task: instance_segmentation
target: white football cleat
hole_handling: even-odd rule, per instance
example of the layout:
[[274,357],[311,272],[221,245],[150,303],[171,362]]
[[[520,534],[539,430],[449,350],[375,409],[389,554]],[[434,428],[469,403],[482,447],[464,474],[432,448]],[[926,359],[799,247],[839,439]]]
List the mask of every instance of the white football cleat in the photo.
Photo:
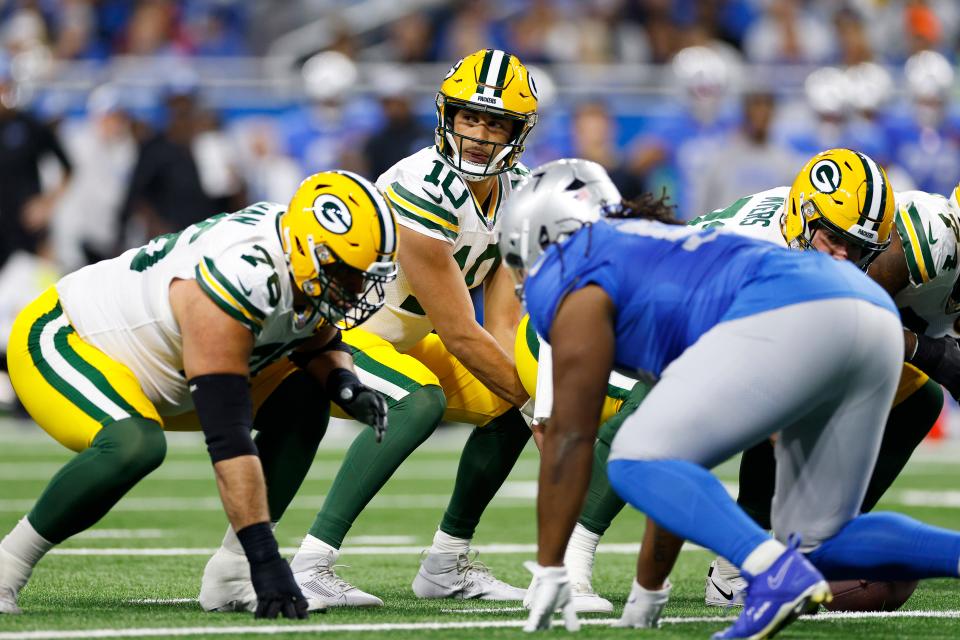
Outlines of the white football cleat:
[[421,563],[420,569],[412,584],[413,591],[417,597],[427,599],[439,599],[443,598],[515,601],[522,601],[526,593],[525,589],[512,586],[494,577],[489,568],[476,560],[477,553],[473,552],[473,559],[467,554],[446,554],[427,552]]
[[201,589],[198,599],[203,609],[208,612],[233,612],[242,611],[255,612],[257,605],[257,597],[252,584],[249,563],[245,555],[236,553],[220,546],[207,563],[201,580]]
[[0,548],[0,614],[16,615],[22,613],[17,601],[19,591],[26,583],[31,573],[31,569],[24,570],[23,563],[19,561],[9,553]]
[[571,583],[570,588],[571,600],[577,613],[613,613],[613,606],[610,601],[598,595],[593,589],[591,583]]
[[624,628],[658,628],[660,619],[663,609],[668,601],[672,586],[668,579],[661,590],[653,591],[646,590],[634,580],[631,591],[621,617],[613,626]]
[[725,607],[742,606],[747,585],[747,581],[742,577],[738,568],[719,556],[710,565],[705,583],[705,602],[706,606]]
[[384,603],[379,597],[365,592],[350,584],[335,573],[336,553],[308,552],[299,551],[294,557],[291,564],[294,577],[308,603],[308,611],[318,611],[333,607],[382,607]]

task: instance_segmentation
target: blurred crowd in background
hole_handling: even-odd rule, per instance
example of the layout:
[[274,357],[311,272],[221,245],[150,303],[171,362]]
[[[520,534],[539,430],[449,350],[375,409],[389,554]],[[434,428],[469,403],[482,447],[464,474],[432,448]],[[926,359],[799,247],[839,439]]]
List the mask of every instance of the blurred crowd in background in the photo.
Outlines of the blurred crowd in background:
[[887,168],[896,190],[916,188],[948,195],[960,179],[960,113],[953,102],[960,29],[960,3],[950,0],[293,0],[0,0],[0,350],[16,311],[61,274],[222,211],[262,199],[286,202],[303,176],[328,168],[349,168],[373,179],[401,158],[433,142],[434,95],[447,67],[464,55],[481,48],[504,48],[531,66],[541,94],[540,122],[529,138],[523,161],[530,166],[565,155],[588,158],[604,164],[626,197],[666,188],[682,218],[692,218],[761,190],[789,183],[805,158],[824,148],[844,146],[867,152]]

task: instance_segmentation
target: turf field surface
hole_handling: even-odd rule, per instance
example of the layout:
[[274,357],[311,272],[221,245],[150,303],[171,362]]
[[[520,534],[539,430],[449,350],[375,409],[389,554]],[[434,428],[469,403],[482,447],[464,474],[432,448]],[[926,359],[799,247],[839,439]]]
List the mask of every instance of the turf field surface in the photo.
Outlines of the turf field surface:
[[[385,599],[385,608],[370,610],[336,609],[303,622],[254,621],[251,614],[205,614],[195,601],[204,564],[221,539],[226,523],[200,435],[170,434],[168,459],[94,528],[56,548],[37,568],[20,601],[24,616],[0,616],[0,640],[33,638],[184,637],[194,638],[317,635],[348,638],[482,638],[517,637],[525,616],[518,603],[416,600],[410,589],[421,550],[428,546],[449,496],[466,430],[450,427],[437,433],[400,470],[360,518],[345,543],[338,571],[348,581]],[[703,580],[711,555],[692,546],[684,552],[672,579],[675,586],[662,629],[651,632],[610,628],[628,595],[643,518],[628,508],[605,536],[595,570],[595,587],[615,604],[614,616],[582,616],[581,637],[705,638],[724,627],[733,613],[703,606]],[[960,638],[960,581],[934,580],[922,583],[904,609],[891,615],[820,615],[797,622],[779,636],[785,638]],[[521,587],[530,582],[521,562],[534,558],[536,451],[530,446],[485,516],[474,540],[481,557],[497,576]],[[0,423],[0,535],[4,535],[32,504],[52,474],[72,455],[32,425],[8,420]],[[947,444],[922,448],[880,505],[944,527],[960,529],[960,445]],[[292,555],[321,503],[350,439],[352,425],[332,428],[301,491],[276,532],[285,556]],[[736,465],[728,462],[717,473],[735,491]],[[555,629],[548,637],[565,636]]]

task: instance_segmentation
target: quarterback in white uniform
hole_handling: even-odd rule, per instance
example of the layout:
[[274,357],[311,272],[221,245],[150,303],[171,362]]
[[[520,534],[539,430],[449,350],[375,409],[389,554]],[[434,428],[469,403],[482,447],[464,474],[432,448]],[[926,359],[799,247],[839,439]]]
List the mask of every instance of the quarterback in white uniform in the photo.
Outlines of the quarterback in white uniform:
[[300,185],[289,206],[261,202],[235,213],[216,216],[66,276],[21,312],[12,330],[8,360],[11,380],[24,406],[41,428],[78,455],[58,472],[29,514],[0,542],[0,613],[20,613],[16,598],[35,565],[52,546],[93,525],[142,478],[163,462],[165,451],[164,429],[203,430],[230,526],[223,547],[240,561],[237,579],[254,587],[252,597],[223,600],[225,608],[249,608],[259,617],[305,618],[308,607],[272,535],[271,524],[280,518],[308,470],[326,427],[331,400],[356,418],[373,426],[380,438],[387,425],[385,399],[359,381],[339,329],[359,325],[383,304],[383,286],[396,277],[397,224],[391,208],[372,184],[348,171],[312,175]]

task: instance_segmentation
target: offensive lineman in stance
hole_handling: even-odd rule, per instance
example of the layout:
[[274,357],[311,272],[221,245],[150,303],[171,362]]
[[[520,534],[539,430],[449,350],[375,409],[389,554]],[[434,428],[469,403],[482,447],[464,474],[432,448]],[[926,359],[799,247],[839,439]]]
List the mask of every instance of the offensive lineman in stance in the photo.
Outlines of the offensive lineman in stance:
[[166,445],[163,430],[203,430],[230,528],[228,537],[255,589],[253,608],[257,617],[306,618],[308,608],[271,531],[301,484],[326,428],[331,400],[381,435],[386,427],[386,405],[380,394],[360,383],[340,339],[340,329],[360,325],[384,303],[383,286],[396,277],[397,224],[390,206],[370,182],[346,171],[311,175],[299,186],[288,207],[263,201],[232,214],[221,214],[68,275],[22,311],[13,327],[8,354],[10,375],[17,394],[36,422],[59,442],[78,454],[56,474],[33,508],[0,543],[0,613],[19,613],[17,594],[46,550],[99,521],[123,495],[164,460]]

